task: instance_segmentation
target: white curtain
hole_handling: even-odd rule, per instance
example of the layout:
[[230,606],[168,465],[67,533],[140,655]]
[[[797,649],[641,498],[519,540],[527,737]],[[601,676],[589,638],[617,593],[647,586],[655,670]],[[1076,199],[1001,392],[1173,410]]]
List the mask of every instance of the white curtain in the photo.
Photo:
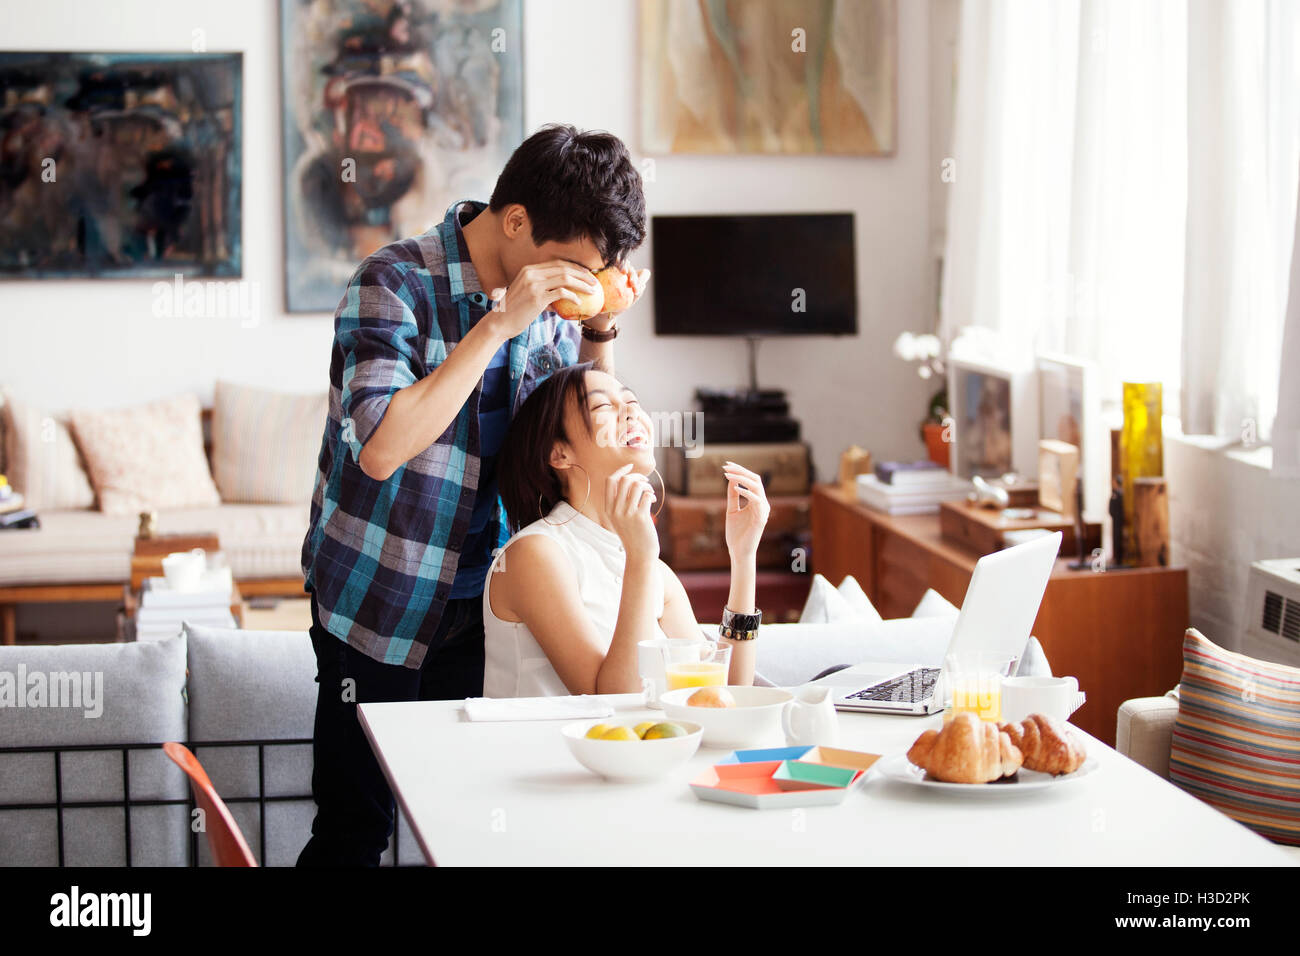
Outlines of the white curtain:
[[1273,476],[1300,479],[1300,210],[1296,216],[1289,284],[1289,295],[1281,353],[1278,395],[1278,410],[1272,438],[1273,450]]
[[1272,370],[1279,352],[1300,154],[1300,41],[1298,0],[968,0],[963,4],[953,150],[957,173],[950,192],[941,325],[948,336],[969,325],[992,329],[1021,352],[1060,351],[1098,362],[1103,394],[1117,400],[1122,380],[1163,382],[1166,412],[1183,411],[1185,432],[1211,430],[1240,437],[1243,419],[1253,416],[1259,440],[1266,439],[1278,398]]
[[1300,168],[1300,4],[1292,0],[1193,0],[1189,3],[1188,122],[1188,173],[1185,308],[1182,348],[1184,376],[1181,425],[1187,434],[1213,434],[1250,442],[1269,439],[1278,406],[1278,379],[1272,372],[1281,348],[1296,218],[1297,173]]
[[1178,373],[1177,332],[1181,317],[1186,148],[1184,89],[1186,70],[1186,11],[1178,0],[1133,3],[1128,0],[968,0],[963,4],[953,151],[957,175],[951,191],[943,289],[942,329],[949,335],[968,325],[997,330],[1005,347],[1019,350],[1008,358],[1027,361],[1034,351],[1066,352],[1099,363],[1104,392],[1117,396],[1122,379],[1159,380],[1176,389]]

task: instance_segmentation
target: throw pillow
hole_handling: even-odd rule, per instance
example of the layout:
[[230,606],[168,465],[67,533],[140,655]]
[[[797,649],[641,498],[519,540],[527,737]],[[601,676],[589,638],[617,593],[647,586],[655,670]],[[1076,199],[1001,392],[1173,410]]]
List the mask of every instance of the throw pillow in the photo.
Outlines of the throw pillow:
[[151,509],[216,506],[221,502],[204,454],[199,401],[193,394],[124,409],[73,411],[70,416],[75,437],[82,451],[102,512],[112,515],[125,515]]
[[12,394],[5,391],[0,415],[4,419],[6,473],[11,487],[24,495],[24,507],[40,511],[86,509],[94,507],[95,495],[65,419],[54,416],[34,406],[15,400]]
[[327,394],[297,395],[220,382],[216,382],[212,424],[212,474],[224,502],[297,504],[311,500],[327,409]]
[[928,589],[910,616],[915,618],[939,616],[955,616],[959,615],[959,609],[940,594],[933,589]]
[[814,574],[808,597],[800,615],[799,623],[825,623],[844,619],[855,618],[859,616],[845,597],[837,591],[822,574]]
[[1218,647],[1193,628],[1186,631],[1183,644],[1184,666],[1178,694],[1179,707],[1172,738],[1169,780],[1266,838],[1282,844],[1300,845],[1300,776],[1297,772],[1300,749],[1300,668],[1256,660]]
[[849,575],[844,578],[837,589],[838,594],[844,598],[855,615],[877,621],[882,619],[880,615],[865,592],[853,576]]

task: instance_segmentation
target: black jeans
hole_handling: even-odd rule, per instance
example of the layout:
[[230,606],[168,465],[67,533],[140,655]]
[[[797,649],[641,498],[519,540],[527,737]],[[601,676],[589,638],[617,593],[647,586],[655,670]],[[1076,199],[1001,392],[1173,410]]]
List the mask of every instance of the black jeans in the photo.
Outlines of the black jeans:
[[[459,699],[482,696],[484,645],[481,598],[448,600],[420,670],[377,662],[330,633],[321,625],[314,593],[311,597],[312,625],[310,633],[318,664],[318,699],[314,725],[312,792],[317,806],[311,837],[298,858],[298,866],[377,866],[395,826],[395,800],[355,712],[357,703]],[[343,680],[353,680],[354,690],[345,701]]]

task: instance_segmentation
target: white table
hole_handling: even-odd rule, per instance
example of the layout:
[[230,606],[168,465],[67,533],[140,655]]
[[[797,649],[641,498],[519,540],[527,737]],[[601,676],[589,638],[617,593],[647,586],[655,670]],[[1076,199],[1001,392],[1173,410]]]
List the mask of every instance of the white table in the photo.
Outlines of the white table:
[[[440,865],[669,865],[696,864],[785,865],[909,865],[986,863],[1016,865],[1292,865],[1294,857],[1086,734],[1089,752],[1101,766],[1087,777],[1056,790],[997,796],[930,791],[887,780],[874,768],[839,806],[759,810],[699,801],[687,783],[729,751],[702,747],[686,765],[663,778],[645,783],[609,783],[587,771],[571,755],[559,731],[569,721],[469,722],[461,701],[361,704],[361,723],[427,859]],[[840,747],[885,754],[905,752],[922,730],[942,723],[939,716],[925,718],[840,713]],[[644,708],[640,695],[610,695],[619,722],[663,715]]]

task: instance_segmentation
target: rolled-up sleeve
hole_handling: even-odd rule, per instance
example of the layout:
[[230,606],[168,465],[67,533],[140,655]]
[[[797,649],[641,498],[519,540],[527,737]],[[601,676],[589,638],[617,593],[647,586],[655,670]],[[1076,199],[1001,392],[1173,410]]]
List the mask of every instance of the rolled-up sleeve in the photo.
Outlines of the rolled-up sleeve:
[[390,266],[364,267],[352,278],[336,316],[336,342],[342,356],[341,398],[342,435],[358,464],[361,451],[381,422],[395,392],[418,381],[417,362],[418,325],[402,286],[402,275]]

